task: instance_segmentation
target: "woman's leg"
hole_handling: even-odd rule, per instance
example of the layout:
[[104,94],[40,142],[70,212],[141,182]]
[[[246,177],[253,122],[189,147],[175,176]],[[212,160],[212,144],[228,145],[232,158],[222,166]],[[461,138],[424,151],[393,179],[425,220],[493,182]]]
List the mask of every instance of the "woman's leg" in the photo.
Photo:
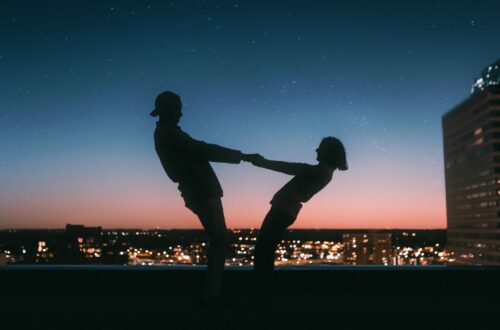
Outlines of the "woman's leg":
[[202,224],[210,239],[208,251],[207,271],[206,272],[203,298],[206,302],[213,297],[221,294],[222,286],[222,280],[224,268],[226,252],[228,243],[227,232],[222,204],[220,198],[215,198],[208,200],[202,201],[195,212],[198,216]]
[[267,290],[272,279],[274,267],[275,252],[284,231],[293,223],[295,219],[280,209],[272,206],[264,220],[257,239],[255,250],[254,268],[260,289]]

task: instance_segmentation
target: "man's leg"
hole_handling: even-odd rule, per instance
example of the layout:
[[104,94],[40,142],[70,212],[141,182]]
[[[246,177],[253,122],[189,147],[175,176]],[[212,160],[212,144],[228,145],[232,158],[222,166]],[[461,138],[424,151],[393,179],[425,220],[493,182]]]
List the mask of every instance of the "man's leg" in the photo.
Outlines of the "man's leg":
[[224,217],[222,204],[220,198],[216,198],[207,200],[201,202],[197,213],[201,222],[209,237],[208,259],[203,298],[206,302],[212,298],[221,294],[222,286],[222,282],[227,246],[228,245],[227,230]]

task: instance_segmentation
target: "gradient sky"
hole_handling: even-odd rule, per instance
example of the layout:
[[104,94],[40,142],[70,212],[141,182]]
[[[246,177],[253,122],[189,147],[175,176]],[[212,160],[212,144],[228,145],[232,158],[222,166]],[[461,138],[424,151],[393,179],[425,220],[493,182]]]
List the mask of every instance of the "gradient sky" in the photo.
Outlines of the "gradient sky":
[[[67,223],[113,227],[156,228],[200,228],[197,218],[185,208],[176,186],[168,180],[155,153],[152,136],[156,120],[149,116],[156,95],[165,89],[180,93],[185,107],[181,125],[192,137],[248,152],[258,152],[271,159],[315,163],[315,149],[323,136],[333,135],[345,142],[350,170],[334,174],[333,182],[306,204],[294,226],[302,228],[446,228],[441,116],[470,95],[470,85],[483,68],[500,57],[500,1],[175,1],[4,1],[0,10],[0,222],[0,228],[35,228],[62,227]],[[247,165],[214,164],[225,192],[224,203],[228,227],[259,227],[272,196],[290,177]]]

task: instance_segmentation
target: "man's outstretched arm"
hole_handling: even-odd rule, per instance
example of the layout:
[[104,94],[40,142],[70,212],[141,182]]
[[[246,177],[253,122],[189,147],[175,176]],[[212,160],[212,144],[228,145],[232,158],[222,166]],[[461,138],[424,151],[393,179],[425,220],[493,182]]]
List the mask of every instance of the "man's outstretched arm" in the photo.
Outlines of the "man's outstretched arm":
[[251,155],[243,153],[241,151],[220,146],[193,139],[191,137],[187,137],[182,139],[182,149],[187,152],[188,152],[194,157],[208,160],[213,162],[236,163],[240,163],[241,160],[250,161]]

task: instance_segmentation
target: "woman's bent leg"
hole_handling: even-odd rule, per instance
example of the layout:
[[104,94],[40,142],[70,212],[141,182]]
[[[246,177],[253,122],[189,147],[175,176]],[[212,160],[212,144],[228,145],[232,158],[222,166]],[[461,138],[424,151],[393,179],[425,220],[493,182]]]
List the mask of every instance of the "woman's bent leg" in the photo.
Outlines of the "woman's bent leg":
[[275,207],[271,207],[263,222],[256,244],[255,251],[254,269],[256,274],[258,285],[260,289],[266,291],[269,287],[272,279],[274,268],[274,261],[275,253],[282,235],[288,226],[289,226],[296,220],[283,211]]

